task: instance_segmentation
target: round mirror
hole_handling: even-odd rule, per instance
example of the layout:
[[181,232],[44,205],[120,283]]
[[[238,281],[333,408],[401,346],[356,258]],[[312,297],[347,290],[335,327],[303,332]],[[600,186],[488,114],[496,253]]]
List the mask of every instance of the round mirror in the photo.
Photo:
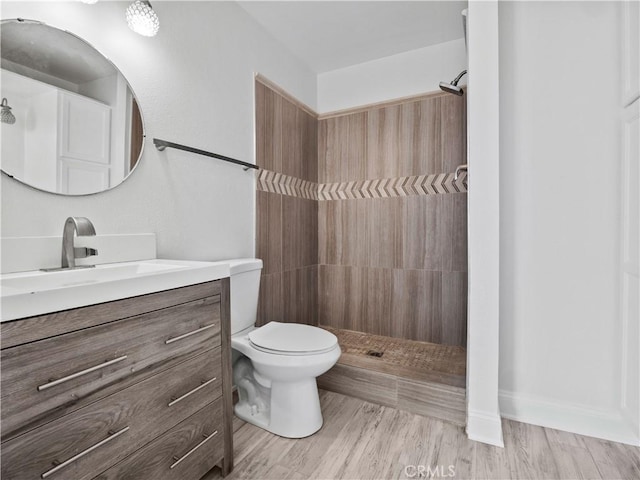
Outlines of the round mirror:
[[139,161],[143,149],[144,131],[141,113],[133,91],[124,77],[115,65],[84,40],[68,32],[35,21],[17,19],[0,21],[1,91],[1,166],[4,173],[37,189],[65,195],[82,195],[96,193],[115,187],[125,180]]

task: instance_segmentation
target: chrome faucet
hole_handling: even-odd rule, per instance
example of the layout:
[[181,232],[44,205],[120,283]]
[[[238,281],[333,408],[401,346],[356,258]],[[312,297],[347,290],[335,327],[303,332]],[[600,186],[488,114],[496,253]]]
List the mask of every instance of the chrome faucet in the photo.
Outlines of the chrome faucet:
[[[90,220],[84,217],[69,217],[65,222],[63,233],[62,246],[61,269],[67,269],[81,268],[76,266],[76,259],[81,258],[98,255],[98,250],[91,248],[74,248],[74,241],[75,233],[79,236],[96,236],[95,228]],[[84,267],[93,267],[93,265]]]

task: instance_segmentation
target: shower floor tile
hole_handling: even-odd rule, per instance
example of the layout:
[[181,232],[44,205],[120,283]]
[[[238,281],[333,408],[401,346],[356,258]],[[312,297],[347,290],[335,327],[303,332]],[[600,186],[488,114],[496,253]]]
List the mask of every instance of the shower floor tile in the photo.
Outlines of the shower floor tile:
[[321,326],[337,336],[343,354],[338,363],[414,380],[436,382],[454,386],[464,387],[466,375],[466,351],[465,347],[436,344],[377,335],[354,331]]
[[466,379],[466,351],[464,347],[444,345],[401,339],[321,326],[337,336],[342,352],[337,364],[330,370],[318,378],[318,387],[371,402],[425,416],[433,417],[459,425],[466,425],[465,383]]

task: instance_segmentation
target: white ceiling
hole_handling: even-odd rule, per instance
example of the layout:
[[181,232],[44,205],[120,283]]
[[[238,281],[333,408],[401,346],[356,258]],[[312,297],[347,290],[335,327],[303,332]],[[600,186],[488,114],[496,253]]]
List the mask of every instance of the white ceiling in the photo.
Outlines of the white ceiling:
[[97,79],[114,75],[117,71],[111,62],[104,57],[91,46],[79,38],[64,31],[41,24],[28,22],[8,22],[3,24],[0,30],[1,55],[3,68],[13,70],[10,64],[17,64],[47,75],[53,76],[78,85]]
[[239,5],[291,51],[309,65],[315,72],[320,73],[464,37],[462,25],[461,12],[466,7],[467,1],[446,1],[239,1]]

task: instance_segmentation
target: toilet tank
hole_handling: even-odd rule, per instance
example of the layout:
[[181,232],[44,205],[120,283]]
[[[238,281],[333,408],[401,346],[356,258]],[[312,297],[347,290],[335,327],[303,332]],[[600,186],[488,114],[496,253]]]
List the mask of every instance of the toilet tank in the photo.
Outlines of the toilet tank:
[[258,298],[259,292],[261,271],[263,264],[262,259],[249,258],[244,259],[234,259],[228,261],[230,269],[230,300],[231,322],[231,331],[232,335],[255,325],[257,314]]

